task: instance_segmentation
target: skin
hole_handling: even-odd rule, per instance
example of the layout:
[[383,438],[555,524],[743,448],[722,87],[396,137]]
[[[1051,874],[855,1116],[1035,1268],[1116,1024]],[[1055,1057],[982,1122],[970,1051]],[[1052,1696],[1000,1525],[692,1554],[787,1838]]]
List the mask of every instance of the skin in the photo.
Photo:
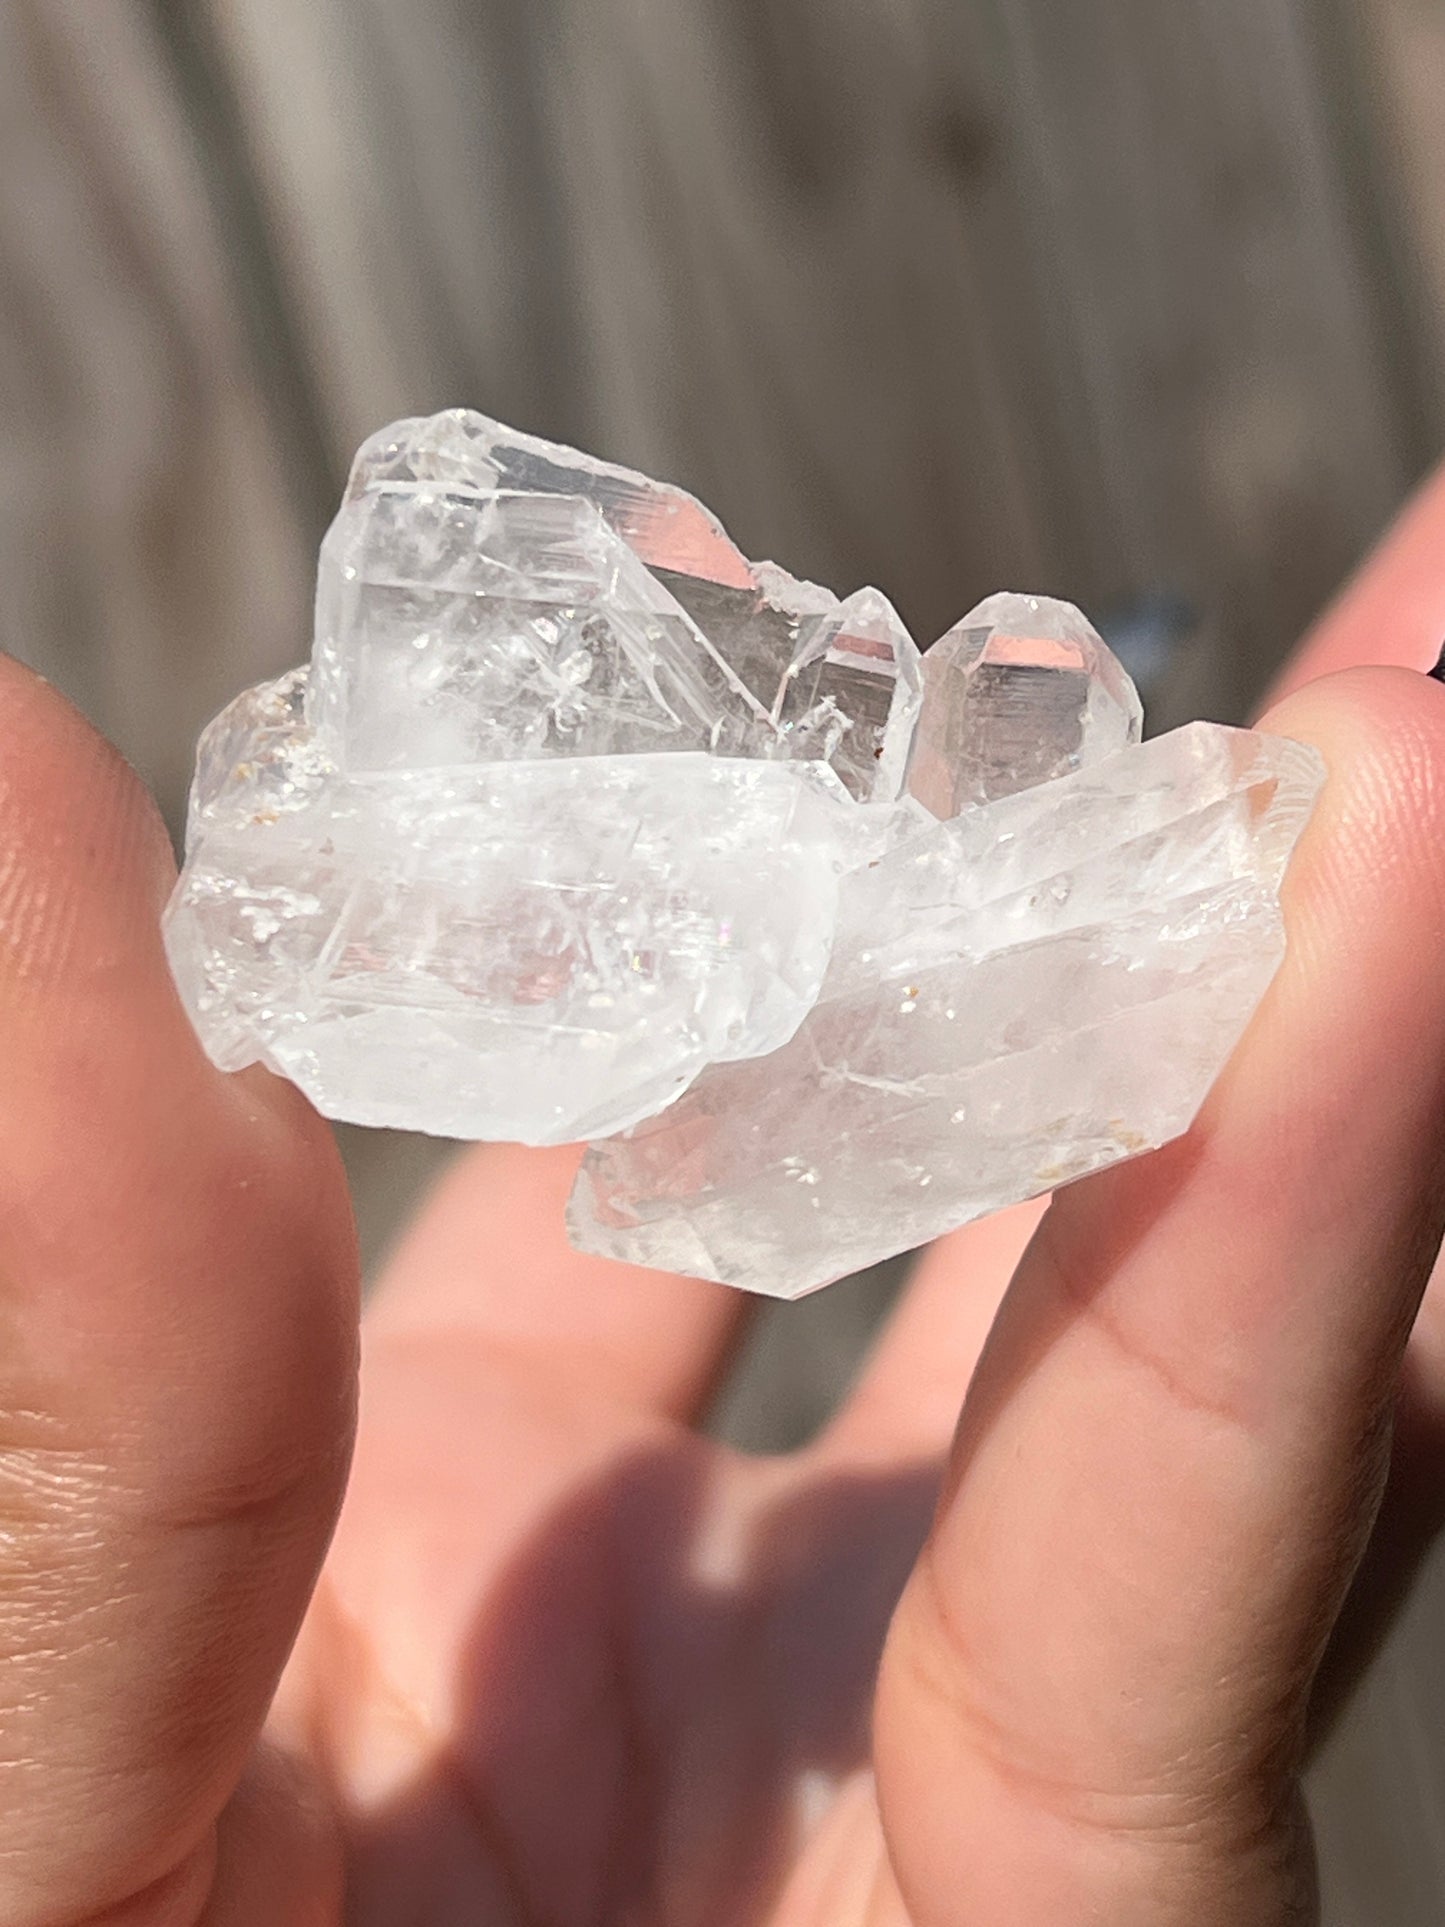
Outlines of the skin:
[[727,1291],[601,1264],[568,1251],[560,1227],[572,1156],[487,1147],[462,1156],[402,1243],[361,1327],[347,1193],[329,1133],[294,1092],[257,1071],[226,1079],[204,1061],[169,985],[155,923],[173,872],[163,830],[134,776],[49,687],[0,659],[0,1922],[16,1927],[896,1927],[1308,1921],[1315,1902],[1298,1770],[1434,1530],[1445,1424],[1445,1311],[1426,1285],[1445,1222],[1445,689],[1422,677],[1445,625],[1445,482],[1428,491],[1307,650],[1292,692],[1265,725],[1319,745],[1332,776],[1288,883],[1289,960],[1187,1140],[935,1246],[829,1432],[785,1460],[746,1459],[694,1431],[748,1310]]

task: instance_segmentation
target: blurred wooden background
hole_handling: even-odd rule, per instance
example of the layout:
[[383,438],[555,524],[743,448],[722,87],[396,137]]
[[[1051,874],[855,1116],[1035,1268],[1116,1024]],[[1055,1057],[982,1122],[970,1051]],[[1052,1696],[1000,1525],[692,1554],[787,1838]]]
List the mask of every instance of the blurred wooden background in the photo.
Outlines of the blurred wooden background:
[[[1156,715],[1237,715],[1445,444],[1445,6],[1430,0],[566,0],[2,0],[0,31],[0,644],[52,673],[111,732],[179,815],[195,731],[232,692],[305,653],[313,550],[355,442],[388,417],[462,401],[685,482],[718,509],[744,547],[840,588],[876,580],[928,641],[982,593],[1003,586],[1062,591],[1105,615],[1165,595],[1191,639],[1156,676]],[[1319,1776],[1316,1793],[1331,1919],[1342,1927],[1411,1927],[1445,1918],[1445,1584],[1432,1580]],[[728,1422],[757,1440],[796,1435],[838,1385],[888,1289],[874,1280],[768,1322]],[[370,1140],[352,1147],[362,1221],[373,1250],[435,1155],[430,1147]]]

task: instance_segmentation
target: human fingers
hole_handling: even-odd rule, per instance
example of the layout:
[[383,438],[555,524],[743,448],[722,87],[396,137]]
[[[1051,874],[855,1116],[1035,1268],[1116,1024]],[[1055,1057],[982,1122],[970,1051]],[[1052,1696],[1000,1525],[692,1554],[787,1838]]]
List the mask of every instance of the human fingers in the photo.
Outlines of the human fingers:
[[952,1927],[957,1921],[1274,1922],[1309,1906],[1310,1865],[1294,1796],[1308,1690],[1370,1525],[1383,1477],[1392,1396],[1405,1340],[1445,1217],[1440,1152],[1445,1115],[1445,992],[1437,967],[1445,910],[1445,693],[1421,676],[1360,670],[1301,692],[1268,725],[1321,747],[1332,776],[1287,884],[1290,954],[1254,1025],[1186,1140],[1062,1193],[1025,1256],[968,1392],[944,1507],[895,1619],[877,1702],[879,1784],[893,1858],[916,1927]]
[[[443,1784],[428,1819],[435,1840],[451,1840],[479,1897],[486,1891],[469,1814],[478,1802],[554,1895],[609,1848],[615,1769],[610,1711],[631,1683],[616,1672],[618,1598],[635,1586],[631,1554],[598,1556],[624,1511],[649,1520],[635,1543],[669,1535],[717,1470],[705,1441],[679,1426],[703,1403],[746,1305],[725,1288],[591,1259],[567,1246],[562,1210],[578,1153],[486,1145],[460,1156],[395,1252],[365,1317],[362,1416],[347,1503],[288,1686],[288,1710],[316,1739],[352,1831],[352,1866],[377,1919],[414,1878],[415,1845],[394,1823],[422,1785]],[[520,1718],[532,1770],[499,1771],[494,1757],[511,1718]],[[551,1542],[551,1579],[520,1609],[517,1579]],[[580,1779],[608,1790],[557,1815],[555,1789]],[[547,1750],[559,1733],[570,1765],[560,1782]],[[505,1644],[505,1663],[480,1657]],[[587,1713],[573,1737],[578,1699]]]
[[536,1367],[557,1382],[568,1377],[585,1393],[685,1421],[705,1406],[750,1313],[750,1301],[724,1286],[619,1264],[572,1250],[566,1238],[563,1210],[580,1154],[574,1149],[541,1152],[508,1145],[482,1145],[463,1154],[446,1173],[394,1253],[368,1317],[369,1358],[384,1372],[388,1343],[452,1333],[465,1346]]
[[198,1918],[215,1864],[217,1817],[243,1770],[313,1583],[345,1477],[354,1393],[355,1268],[345,1191],[329,1134],[296,1095],[259,1072],[226,1079],[205,1061],[170,985],[157,920],[174,872],[163,828],[133,773],[48,686],[0,657],[0,1516],[0,1917],[11,1927],[97,1919],[142,1923]]
[[[940,1241],[924,1257],[835,1428],[838,1442],[851,1449],[868,1437],[894,1439],[919,1451],[943,1448],[951,1431],[958,1403],[1015,1266],[1042,1209],[1028,1204]],[[1411,503],[1401,520],[1295,654],[1277,684],[1276,699],[1334,669],[1371,664],[1430,667],[1445,640],[1445,472],[1444,468]],[[1431,1353],[1419,1392],[1433,1401],[1445,1430],[1445,1335]],[[1444,1291],[1440,1324],[1445,1325]]]
[[[1425,1556],[1445,1522],[1445,1483],[1439,1475],[1445,1460],[1445,1259],[1438,1259],[1412,1334],[1397,1424],[1389,1484],[1377,1530],[1327,1660],[1328,1690],[1317,1710],[1320,1726],[1346,1702],[1351,1688],[1385,1634]],[[1393,528],[1309,634],[1276,681],[1275,699],[1331,670],[1366,664],[1397,664],[1429,669],[1445,644],[1445,471],[1444,467],[1422,487]]]
[[1002,1211],[940,1239],[925,1252],[825,1438],[824,1445],[850,1459],[879,1453],[899,1459],[942,1457],[955,1428],[959,1406],[1009,1281],[1043,1214],[1047,1201],[1036,1200]]
[[1271,693],[1272,702],[1324,675],[1345,668],[1369,665],[1394,665],[1430,669],[1445,643],[1445,471],[1443,467],[1423,486],[1386,537],[1290,659]]

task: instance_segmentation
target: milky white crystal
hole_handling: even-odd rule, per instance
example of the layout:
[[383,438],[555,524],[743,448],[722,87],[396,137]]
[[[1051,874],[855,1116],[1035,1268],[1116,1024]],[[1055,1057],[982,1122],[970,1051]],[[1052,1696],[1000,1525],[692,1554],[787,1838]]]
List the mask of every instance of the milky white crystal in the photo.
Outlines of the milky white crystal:
[[328,1116],[457,1136],[553,1144],[613,1133],[669,1104],[707,1064],[774,1051],[794,1033],[815,1000],[831,950],[840,875],[871,856],[912,806],[899,801],[921,690],[917,649],[883,596],[865,590],[848,601],[743,558],[703,508],[679,492],[459,412],[389,430],[364,447],[321,556],[313,665],[238,698],[200,745],[183,875],[165,921],[173,970],[211,1056],[228,1069],[259,1060],[297,1083]]
[[1277,886],[1321,782],[1315,752],[1283,740],[1197,724],[1076,775],[936,826],[845,882],[838,943],[816,1007],[790,1044],[764,1060],[712,1069],[663,1114],[588,1152],[568,1207],[569,1234],[581,1249],[794,1297],[973,1219],[1168,1141],[1187,1129],[1284,954]]
[[573,1241],[587,1249],[792,1297],[992,1209],[1164,1141],[1186,1128],[1280,961],[1279,880],[1320,781],[1314,753],[1274,739],[1199,725],[1143,747],[1133,684],[1077,610],[1043,598],[993,597],[921,658],[889,601],[870,588],[846,598],[743,557],[709,512],[683,492],[462,410],[389,428],[363,446],[321,555],[311,666],[238,697],[201,740],[182,874],[164,922],[174,976],[209,1053],[225,1069],[260,1061],[292,1079],[330,1116],[469,1138],[592,1142],[568,1211]]

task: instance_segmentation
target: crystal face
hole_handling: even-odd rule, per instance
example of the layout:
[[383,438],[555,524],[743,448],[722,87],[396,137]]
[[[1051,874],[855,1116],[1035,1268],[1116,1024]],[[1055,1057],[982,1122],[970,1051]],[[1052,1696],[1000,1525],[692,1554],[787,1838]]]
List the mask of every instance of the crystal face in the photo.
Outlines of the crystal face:
[[1097,633],[1071,604],[1003,593],[986,600],[929,650],[922,665],[927,701],[917,737],[910,782],[911,792],[940,818],[1062,776],[1140,741],[1143,711],[1131,680]]
[[681,491],[459,410],[388,429],[364,445],[321,555],[312,664],[238,698],[201,739],[182,874],[164,921],[173,974],[209,1054],[227,1070],[259,1061],[293,1080],[329,1116],[451,1135],[549,1144],[592,1139],[567,1214],[579,1247],[791,1297],[993,1209],[1158,1144],[1186,1129],[1276,969],[1283,949],[1278,884],[1322,779],[1315,753],[1277,739],[1200,724],[1144,746],[1133,684],[1077,609],[1038,598],[993,597],[921,657],[891,603],[871,588],[846,597],[745,559],[706,508]]
[[838,941],[817,1005],[790,1044],[765,1060],[710,1070],[669,1110],[587,1154],[569,1208],[570,1235],[583,1249],[792,1297],[1002,1207],[1166,1142],[1188,1127],[1284,954],[1278,883],[1319,787],[1314,752],[1280,740],[1198,724],[1072,777],[936,826],[845,881]]
[[[192,849],[167,922],[172,967],[214,1059],[230,1069],[258,1059],[299,1084],[327,1114],[367,1123],[548,1144],[615,1132],[667,1105],[707,1063],[775,1050],[794,1033],[816,999],[830,954],[841,868],[847,857],[847,798],[786,765],[685,754],[506,763],[385,778],[314,774],[315,743],[303,728],[287,751],[276,739],[223,778],[198,781]],[[229,712],[213,731],[233,733]]]
[[353,770],[693,748],[746,757],[828,761],[860,800],[890,800],[900,794],[921,699],[920,652],[882,595],[867,590],[847,603],[768,564],[751,565],[696,499],[630,471],[504,428],[466,410],[387,428],[359,450],[342,508],[321,548],[310,714]]

